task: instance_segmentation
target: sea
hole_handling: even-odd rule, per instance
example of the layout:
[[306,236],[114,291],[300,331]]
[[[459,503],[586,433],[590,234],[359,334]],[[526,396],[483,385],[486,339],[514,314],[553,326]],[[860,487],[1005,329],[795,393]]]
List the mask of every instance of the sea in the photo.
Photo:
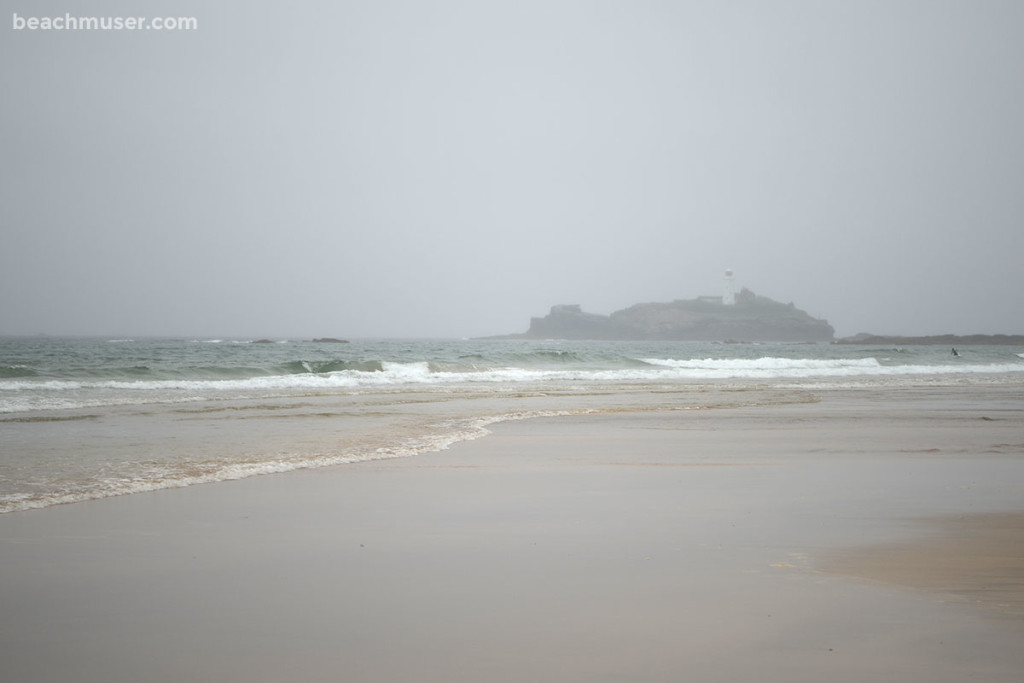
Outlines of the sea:
[[693,410],[815,400],[815,393],[844,387],[880,392],[894,387],[976,385],[1024,386],[1024,347],[971,345],[956,350],[938,346],[883,347],[820,343],[807,344],[581,341],[504,339],[356,340],[340,344],[297,339],[129,338],[63,338],[42,336],[0,338],[0,513],[295,470],[402,457],[419,457],[486,434],[493,423],[543,416],[650,410]]

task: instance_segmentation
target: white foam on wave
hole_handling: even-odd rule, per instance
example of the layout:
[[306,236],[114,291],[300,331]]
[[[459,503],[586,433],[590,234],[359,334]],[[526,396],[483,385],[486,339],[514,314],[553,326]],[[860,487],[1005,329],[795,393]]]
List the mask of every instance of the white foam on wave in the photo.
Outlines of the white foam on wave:
[[721,379],[800,378],[814,376],[845,376],[877,373],[884,370],[884,366],[875,358],[852,359],[821,359],[763,357],[755,359],[718,359],[714,358],[694,359],[669,359],[647,358],[641,360],[653,366],[668,368],[677,371],[681,377],[700,379]]
[[755,359],[642,359],[645,363],[676,370],[681,378],[702,379],[761,379],[786,378],[926,375],[1024,372],[1024,365],[1015,364],[935,365],[884,365],[875,358],[851,359],[797,359],[770,357]]
[[257,396],[296,392],[320,392],[399,388],[406,386],[439,386],[466,384],[496,384],[590,382],[604,383],[658,381],[831,378],[1023,373],[1024,363],[994,364],[895,365],[882,363],[874,357],[855,359],[818,359],[764,357],[755,359],[687,359],[649,358],[641,359],[646,366],[612,369],[551,369],[507,367],[472,370],[437,370],[425,362],[383,362],[380,372],[348,369],[325,373],[313,372],[232,379],[93,380],[44,380],[21,378],[1,381],[0,414],[29,410],[122,405],[134,403],[195,401],[233,394]]
[[713,358],[680,360],[651,358],[642,360],[647,363],[679,368],[707,368],[740,370],[773,368],[780,369],[823,369],[852,367],[853,368],[873,368],[881,366],[879,361],[873,357],[858,359],[820,359],[765,357],[754,359],[717,359]]
[[487,427],[495,423],[541,417],[581,414],[594,412],[586,409],[574,410],[520,411],[490,416],[451,421],[438,427],[443,429],[440,433],[409,437],[394,445],[366,451],[357,450],[334,454],[318,454],[290,457],[284,453],[278,458],[252,462],[213,461],[208,463],[183,463],[178,467],[168,465],[158,469],[152,469],[145,475],[96,481],[76,491],[64,491],[41,494],[20,493],[0,495],[0,513],[27,510],[111,497],[241,479],[249,477],[377,460],[411,457],[420,454],[445,450],[454,444],[477,439],[490,433]]
[[[374,380],[376,375],[386,383],[419,382],[430,382],[433,374],[427,362],[420,362],[402,363],[384,361],[382,365],[382,372],[378,373],[374,372],[352,371],[361,375],[369,375],[365,379]],[[466,374],[464,373],[452,373],[456,374]],[[342,373],[350,371],[342,371]]]

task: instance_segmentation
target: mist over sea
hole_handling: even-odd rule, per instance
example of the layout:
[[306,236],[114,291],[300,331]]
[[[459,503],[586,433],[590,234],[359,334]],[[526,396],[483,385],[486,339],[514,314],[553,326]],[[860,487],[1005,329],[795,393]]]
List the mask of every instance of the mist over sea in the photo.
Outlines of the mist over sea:
[[354,340],[350,343],[318,343],[305,340],[191,339],[25,338],[0,338],[0,512],[297,469],[421,454],[485,434],[488,423],[541,415],[630,410],[675,410],[814,400],[815,389],[957,384],[1016,385],[1024,381],[1024,348],[1002,346],[962,347],[956,357],[944,346],[887,347],[821,344],[757,344],[492,340]]

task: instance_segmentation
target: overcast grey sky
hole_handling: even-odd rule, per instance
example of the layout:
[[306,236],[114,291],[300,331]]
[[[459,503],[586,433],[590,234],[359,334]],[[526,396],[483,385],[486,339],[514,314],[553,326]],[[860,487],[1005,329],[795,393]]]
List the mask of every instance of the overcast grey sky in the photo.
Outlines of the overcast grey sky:
[[[0,1],[0,333],[259,336],[474,336],[523,331],[554,303],[577,303],[592,312],[720,292],[723,269],[734,268],[738,284],[828,319],[840,334],[1024,333],[1024,3],[1017,0],[749,1],[566,1],[100,2]],[[187,32],[13,30],[14,16],[195,16],[199,30]]]

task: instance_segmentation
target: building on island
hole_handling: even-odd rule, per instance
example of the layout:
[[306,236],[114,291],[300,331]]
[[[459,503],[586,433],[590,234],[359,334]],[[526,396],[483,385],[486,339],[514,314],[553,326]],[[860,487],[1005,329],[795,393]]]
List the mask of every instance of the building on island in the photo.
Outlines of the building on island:
[[733,271],[730,269],[725,270],[724,292],[722,298],[722,304],[728,306],[735,305],[736,301],[735,281],[733,275]]

